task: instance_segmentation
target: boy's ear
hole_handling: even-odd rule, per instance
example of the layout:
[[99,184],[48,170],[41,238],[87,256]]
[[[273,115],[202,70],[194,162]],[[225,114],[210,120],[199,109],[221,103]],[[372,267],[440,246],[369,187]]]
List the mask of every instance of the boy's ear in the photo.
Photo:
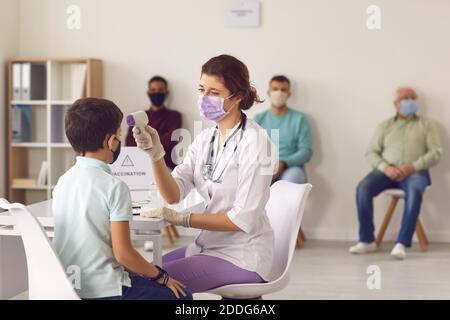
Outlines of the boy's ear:
[[119,127],[114,134],[111,135],[106,137],[103,144],[106,149],[112,150],[116,148],[117,146],[115,142],[117,139],[117,141],[121,141],[120,136],[121,138],[121,127]]
[[112,150],[114,149],[114,142],[116,139],[116,135],[114,134],[108,137],[106,137],[105,142],[104,144],[107,149]]

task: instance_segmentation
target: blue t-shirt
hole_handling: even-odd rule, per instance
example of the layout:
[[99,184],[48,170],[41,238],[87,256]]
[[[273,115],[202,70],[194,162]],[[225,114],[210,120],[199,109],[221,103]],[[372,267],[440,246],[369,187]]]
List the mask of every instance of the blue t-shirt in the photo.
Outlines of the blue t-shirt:
[[125,183],[112,175],[109,167],[106,163],[92,158],[82,157],[77,157],[77,163],[63,175],[59,180],[53,191],[53,210],[55,225],[54,247],[65,269],[76,267],[80,272],[80,289],[75,288],[81,298],[96,298],[116,296],[122,295],[122,286],[132,286],[128,273],[116,260],[113,254],[110,229],[110,221],[132,221],[132,207],[130,191]]
[[[280,161],[285,161],[288,166],[302,166],[310,160],[312,155],[312,137],[308,121],[305,115],[301,112],[289,108],[285,114],[279,116],[274,114],[269,110],[256,115],[255,120],[261,127],[265,129],[272,140],[278,147]],[[279,142],[273,135],[272,129],[279,130]]]

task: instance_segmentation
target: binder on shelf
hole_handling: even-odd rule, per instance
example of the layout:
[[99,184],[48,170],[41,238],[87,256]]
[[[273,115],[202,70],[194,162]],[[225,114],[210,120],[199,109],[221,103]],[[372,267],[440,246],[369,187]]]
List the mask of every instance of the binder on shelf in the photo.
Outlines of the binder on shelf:
[[27,105],[14,105],[12,112],[12,143],[28,142],[30,141],[31,129],[30,130],[31,120],[31,108]]
[[85,82],[86,78],[87,65],[84,63],[79,63],[77,64],[72,64],[71,67],[71,100],[73,101],[82,98],[84,95]]
[[46,94],[47,70],[45,64],[33,63],[13,63],[13,100],[21,100],[25,101],[30,100],[46,100]]
[[48,161],[43,161],[41,165],[40,171],[39,174],[37,181],[37,185],[41,185],[42,186],[47,184],[48,176],[48,169],[49,171]]
[[21,142],[22,120],[22,110],[18,107],[20,106],[15,105],[14,107],[13,105],[12,116],[12,142],[15,143]]
[[60,99],[70,101],[74,101],[81,98],[85,95],[85,87],[87,71],[87,65],[84,63],[71,63],[62,65],[61,70],[59,83],[56,83],[55,86],[60,86],[61,88],[60,94],[57,99]]
[[31,99],[30,91],[31,77],[31,63],[23,63],[22,65],[21,86],[21,99],[26,101]]
[[70,106],[63,106],[63,117],[62,121],[63,125],[63,130],[62,134],[63,138],[62,137],[63,143],[70,144],[69,140],[66,134],[65,117]]
[[64,142],[65,133],[64,132],[64,106],[60,105],[52,105],[51,110],[51,142],[54,143],[60,143]]
[[46,92],[47,72],[46,65],[42,64],[32,64],[30,72],[30,100],[46,100]]
[[13,95],[12,99],[15,100],[21,100],[22,98],[21,92],[22,82],[22,78],[21,80],[22,74],[22,64],[20,63],[14,63],[12,66],[12,77]]

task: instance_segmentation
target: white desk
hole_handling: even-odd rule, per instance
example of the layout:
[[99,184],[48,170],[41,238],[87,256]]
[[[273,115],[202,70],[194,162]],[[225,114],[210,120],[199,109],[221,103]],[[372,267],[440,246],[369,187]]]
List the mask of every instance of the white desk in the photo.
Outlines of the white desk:
[[[20,233],[16,230],[14,218],[7,212],[0,213],[0,299],[7,299],[27,290],[27,274],[26,263],[23,246],[20,237]],[[162,232],[167,223],[161,219],[146,218],[134,215],[130,226],[133,240],[144,240],[154,242],[153,250],[154,264],[162,266]],[[53,237],[54,233],[54,226],[53,215],[51,206],[52,200],[45,201],[27,206],[31,213],[37,217],[39,221],[46,231],[49,237]],[[193,211],[202,212],[204,205],[202,199],[197,193],[192,192],[184,201],[177,205],[169,207],[181,211]],[[133,201],[142,202],[147,202],[143,207],[145,209],[157,208],[165,205],[161,199],[156,196],[156,193],[142,192],[132,192]]]

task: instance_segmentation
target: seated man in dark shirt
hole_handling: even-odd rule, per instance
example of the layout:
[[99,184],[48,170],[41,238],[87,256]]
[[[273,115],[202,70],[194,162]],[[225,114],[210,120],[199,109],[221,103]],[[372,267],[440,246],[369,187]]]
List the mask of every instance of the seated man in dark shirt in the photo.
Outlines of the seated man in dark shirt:
[[[169,168],[173,169],[175,165],[171,156],[172,150],[179,141],[172,141],[171,136],[175,130],[181,128],[182,122],[181,115],[178,111],[170,110],[164,103],[169,93],[167,80],[159,76],[155,76],[149,80],[147,93],[149,97],[151,104],[148,110],[146,110],[149,120],[149,125],[157,130],[161,140],[161,142],[166,152],[165,161]],[[126,146],[137,146],[134,137],[133,139],[132,127],[130,127],[126,139]]]

